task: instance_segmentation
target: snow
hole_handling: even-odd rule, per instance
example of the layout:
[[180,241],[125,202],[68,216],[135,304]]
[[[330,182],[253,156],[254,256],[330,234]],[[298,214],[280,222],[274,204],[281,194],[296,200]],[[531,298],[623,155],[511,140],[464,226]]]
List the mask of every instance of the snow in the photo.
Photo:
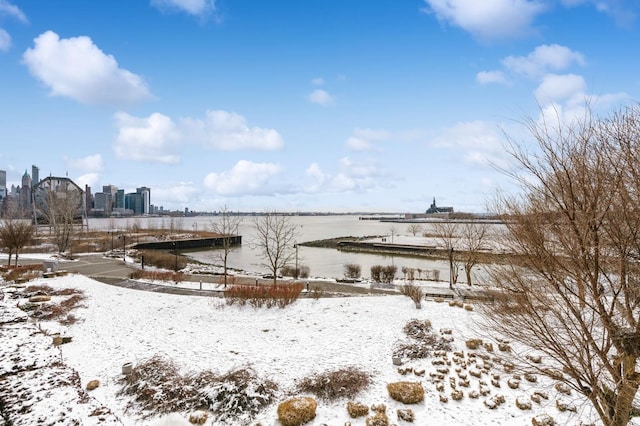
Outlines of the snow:
[[[451,397],[450,379],[456,377],[453,364],[444,381],[445,392],[439,392],[431,375],[440,367],[432,364],[432,358],[403,362],[402,369],[426,370],[426,374],[419,376],[411,372],[402,375],[391,361],[394,345],[409,338],[401,330],[411,319],[430,320],[434,331],[451,330],[453,352],[486,354],[493,358],[502,354],[498,351],[491,353],[482,348],[472,351],[465,347],[465,340],[480,337],[481,331],[476,331],[477,312],[428,299],[419,311],[409,298],[401,295],[319,298],[302,298],[286,308],[256,309],[249,306],[227,306],[222,298],[163,294],[110,286],[80,275],[34,280],[28,285],[48,285],[54,288],[71,288],[83,290],[88,298],[72,313],[81,320],[67,327],[54,322],[10,321],[25,316],[16,306],[11,287],[0,283],[1,332],[3,349],[0,353],[0,376],[23,367],[27,358],[33,368],[19,377],[21,385],[32,390],[31,401],[21,401],[31,407],[31,414],[14,424],[31,424],[66,407],[76,416],[82,416],[81,424],[118,424],[115,417],[125,425],[187,424],[188,412],[143,419],[141,413],[126,409],[128,399],[118,396],[123,363],[136,364],[157,355],[176,363],[185,374],[207,370],[222,373],[248,365],[261,376],[277,383],[280,389],[277,402],[260,413],[251,424],[278,426],[276,405],[290,397],[297,382],[313,374],[354,366],[371,374],[374,383],[365,391],[351,399],[369,405],[386,404],[390,423],[407,424],[396,417],[398,409],[411,408],[415,414],[414,424],[493,425],[531,424],[533,416],[550,415],[560,424],[598,423],[595,413],[582,397],[561,395],[555,390],[553,381],[542,377],[535,384],[522,379],[518,389],[511,389],[506,382],[512,375],[504,372],[496,361],[491,372],[478,379],[469,375],[470,388],[462,388],[466,397],[456,402]],[[100,380],[100,386],[89,393],[92,402],[81,404],[67,386],[57,386],[59,391],[48,390],[48,398],[38,394],[52,376],[61,377],[60,362],[77,373],[82,387],[91,380]],[[308,425],[365,425],[365,417],[351,419],[346,411],[347,400],[332,402],[318,400],[317,415]],[[419,381],[425,389],[425,401],[418,404],[407,405],[396,402],[387,395],[386,384],[398,381]],[[549,395],[526,411],[516,407],[516,399],[524,404],[537,389]],[[38,330],[72,336],[72,342],[56,347]],[[469,389],[479,390],[479,380],[484,380],[491,394],[474,399],[467,397]],[[102,415],[103,423],[88,414],[97,407],[108,407],[113,414]],[[556,407],[556,399],[575,405],[577,412],[560,412]],[[501,394],[506,402],[490,410],[486,403]],[[491,385],[492,374],[499,374],[500,388]],[[448,395],[448,402],[440,402],[439,394]],[[470,364],[469,369],[482,367]],[[215,425],[210,418],[206,424]]]

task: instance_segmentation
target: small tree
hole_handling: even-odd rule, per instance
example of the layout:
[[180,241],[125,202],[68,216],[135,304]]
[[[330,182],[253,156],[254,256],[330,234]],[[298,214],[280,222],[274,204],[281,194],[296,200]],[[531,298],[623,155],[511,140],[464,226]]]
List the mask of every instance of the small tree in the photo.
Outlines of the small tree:
[[484,247],[488,231],[488,225],[484,222],[466,222],[460,226],[460,236],[459,241],[461,246],[464,251],[461,257],[461,261],[464,268],[468,286],[472,285],[472,268],[480,262],[480,252]]
[[82,227],[83,213],[83,204],[82,191],[76,186],[65,180],[59,185],[52,189],[53,183],[49,178],[47,187],[41,188],[37,196],[34,201],[36,212],[36,217],[42,218],[49,226],[50,231],[53,235],[54,241],[60,253],[64,252],[69,248],[75,232],[75,223],[79,222]]
[[389,233],[391,236],[391,243],[395,242],[394,241],[394,236],[397,235],[398,235],[398,228],[394,225],[389,228]]
[[272,211],[268,211],[263,214],[254,218],[254,224],[255,234],[252,243],[253,247],[259,250],[263,259],[261,266],[265,267],[270,270],[273,277],[273,284],[277,285],[277,273],[279,269],[295,261],[295,242],[298,235],[296,225],[291,223],[289,217]]
[[29,221],[31,220],[20,219],[18,214],[13,214],[5,215],[5,218],[0,221],[0,246],[8,250],[8,261],[7,265],[11,264],[12,255],[15,253],[15,265],[17,265],[20,250],[25,246],[31,242],[35,233],[35,226]]
[[456,284],[458,279],[459,259],[457,255],[455,246],[458,244],[458,223],[448,221],[444,222],[434,222],[434,235],[446,252],[448,258],[450,270],[450,286]]
[[423,226],[417,223],[410,223],[407,228],[407,232],[411,233],[414,237],[418,234],[421,234],[423,230]]
[[228,257],[231,252],[237,248],[233,238],[237,236],[239,227],[242,222],[242,217],[238,215],[233,215],[225,205],[216,221],[212,221],[210,225],[212,232],[216,233],[221,242],[220,246],[216,246],[217,250],[213,252],[213,258],[221,261],[223,265],[224,285],[226,287],[228,283]]

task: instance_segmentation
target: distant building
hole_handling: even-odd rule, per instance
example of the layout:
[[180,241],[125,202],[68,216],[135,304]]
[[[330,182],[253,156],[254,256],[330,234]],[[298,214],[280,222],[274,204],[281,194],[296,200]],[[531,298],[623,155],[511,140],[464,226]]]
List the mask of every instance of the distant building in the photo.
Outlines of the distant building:
[[454,208],[452,207],[439,207],[436,205],[436,201],[435,196],[430,207],[426,210],[426,214],[450,213],[454,213]]
[[[53,194],[57,200],[69,200],[69,204],[63,208],[73,207],[73,219],[78,222],[84,225],[87,216],[84,192],[80,187],[67,177],[56,177],[50,176],[43,179],[36,184],[33,189],[33,208],[34,220],[38,223],[47,223],[47,217],[41,212],[49,210]],[[73,206],[71,203],[77,203]],[[24,185],[24,177],[23,179],[23,187]]]
[[32,189],[36,184],[38,184],[40,180],[39,177],[39,169],[37,166],[33,165],[32,166],[31,185]]

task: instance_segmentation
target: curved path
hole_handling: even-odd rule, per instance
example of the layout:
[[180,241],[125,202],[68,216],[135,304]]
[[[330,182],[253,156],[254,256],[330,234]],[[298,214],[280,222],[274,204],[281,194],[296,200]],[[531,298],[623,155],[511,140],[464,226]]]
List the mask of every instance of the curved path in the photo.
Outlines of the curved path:
[[[132,280],[129,278],[132,271],[138,270],[137,264],[126,263],[120,258],[111,258],[100,255],[88,255],[79,257],[73,261],[59,261],[60,270],[65,270],[70,273],[78,273],[107,284],[122,287],[140,290],[171,294],[207,296],[220,296],[222,291],[192,289],[160,285]],[[395,291],[379,289],[371,289],[350,285],[318,280],[310,280],[309,284],[319,289],[327,295],[339,296],[375,294],[381,295],[386,294],[399,294]],[[213,275],[195,275],[185,274],[185,280],[195,282],[220,283],[222,277]],[[268,284],[273,281],[259,278],[246,278],[245,284],[252,284],[256,282],[260,284]]]

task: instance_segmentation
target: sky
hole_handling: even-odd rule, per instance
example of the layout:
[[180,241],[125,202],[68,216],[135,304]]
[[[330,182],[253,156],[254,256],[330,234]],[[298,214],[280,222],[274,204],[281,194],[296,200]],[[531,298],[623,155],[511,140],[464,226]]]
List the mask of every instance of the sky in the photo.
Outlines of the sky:
[[499,168],[509,167],[510,158],[505,147],[506,135],[524,145],[531,143],[521,122],[553,111],[563,119],[579,115],[587,101],[595,113],[605,115],[639,100],[640,79],[638,51],[640,3],[634,0],[444,0],[111,0],[107,1],[63,0],[0,0],[0,170],[7,171],[7,186],[20,185],[22,175],[36,164],[41,176],[68,176],[82,187],[89,185],[94,193],[111,184],[129,193],[142,186],[151,187],[151,203],[166,209],[213,211],[225,208],[243,211],[425,212],[435,197],[439,206],[453,206],[456,211],[484,212],[497,192],[518,190]]

